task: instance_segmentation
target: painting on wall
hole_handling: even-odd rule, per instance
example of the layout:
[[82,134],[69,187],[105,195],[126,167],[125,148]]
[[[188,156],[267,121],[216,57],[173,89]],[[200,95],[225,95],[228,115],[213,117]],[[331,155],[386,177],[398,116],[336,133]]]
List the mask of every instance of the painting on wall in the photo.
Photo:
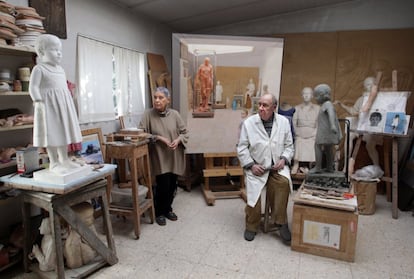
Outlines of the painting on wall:
[[35,8],[38,14],[46,18],[43,21],[44,28],[47,33],[55,35],[62,39],[67,39],[66,20],[65,4],[65,0],[56,0],[52,1],[46,0],[29,0],[29,6]]

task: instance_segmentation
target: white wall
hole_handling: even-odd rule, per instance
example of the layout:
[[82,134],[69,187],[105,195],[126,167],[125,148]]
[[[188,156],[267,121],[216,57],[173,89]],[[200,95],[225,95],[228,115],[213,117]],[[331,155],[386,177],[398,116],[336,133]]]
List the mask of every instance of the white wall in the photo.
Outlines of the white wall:
[[[66,71],[67,79],[76,83],[76,42],[77,34],[85,35],[100,40],[145,53],[149,52],[163,55],[170,70],[171,68],[171,38],[172,30],[162,24],[157,23],[150,19],[143,16],[139,17],[120,7],[110,1],[90,0],[72,0],[65,1],[66,9],[66,19],[67,39],[62,39],[63,51],[63,58],[61,64]],[[83,129],[92,126],[101,127],[104,134],[117,130],[118,126],[118,121],[93,123],[89,125],[83,125]],[[8,2],[14,5],[27,6],[28,0],[9,0]]]
[[318,8],[295,12],[282,15],[268,17],[261,19],[209,29],[200,30],[196,33],[226,35],[237,35],[242,36],[310,32],[322,32],[346,30],[392,29],[407,28],[414,28],[414,1],[410,0],[358,0],[328,7]]
[[[68,80],[75,82],[76,78],[76,37],[78,33],[125,47],[146,53],[147,52],[162,54],[165,58],[170,70],[171,68],[171,37],[172,31],[165,26],[154,22],[147,18],[136,16],[108,1],[90,0],[66,0],[66,7],[67,39],[62,39],[63,51],[62,67],[65,69]],[[8,211],[0,206],[0,218],[3,222],[0,225],[0,235],[4,234],[10,224],[20,221],[20,204],[15,202],[13,207]],[[93,123],[82,128],[86,128],[91,126],[100,127],[105,135],[116,130],[119,126],[118,121],[105,122]],[[13,5],[20,6],[28,6],[28,0],[8,0],[7,2]],[[16,218],[9,218],[5,215],[12,216],[9,212],[14,212]],[[31,135],[28,135],[28,143],[31,139]]]

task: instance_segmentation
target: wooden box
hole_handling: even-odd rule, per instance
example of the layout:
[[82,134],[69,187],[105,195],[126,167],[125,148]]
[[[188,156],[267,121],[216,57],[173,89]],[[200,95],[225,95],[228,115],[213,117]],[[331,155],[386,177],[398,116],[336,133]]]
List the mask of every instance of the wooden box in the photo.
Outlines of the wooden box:
[[292,236],[291,249],[296,251],[352,262],[354,261],[357,232],[358,218],[357,212],[346,211],[313,206],[300,204],[295,203],[293,207]]

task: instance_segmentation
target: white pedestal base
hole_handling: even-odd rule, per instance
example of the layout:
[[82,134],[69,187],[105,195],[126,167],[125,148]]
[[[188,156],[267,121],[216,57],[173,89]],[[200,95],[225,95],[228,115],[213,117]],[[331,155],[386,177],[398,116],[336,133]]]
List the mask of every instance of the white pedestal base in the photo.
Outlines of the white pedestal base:
[[83,166],[81,166],[78,168],[70,169],[66,170],[61,173],[57,173],[53,172],[48,169],[42,170],[40,171],[34,172],[33,177],[34,180],[48,183],[64,185],[78,179],[83,176],[90,174],[93,170],[91,166],[87,165]]

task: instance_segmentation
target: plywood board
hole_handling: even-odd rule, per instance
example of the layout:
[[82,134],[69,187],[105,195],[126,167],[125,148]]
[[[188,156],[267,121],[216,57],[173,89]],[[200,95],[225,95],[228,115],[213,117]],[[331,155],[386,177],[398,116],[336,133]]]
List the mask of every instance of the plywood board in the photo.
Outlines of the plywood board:
[[215,81],[219,81],[223,87],[222,102],[225,103],[228,96],[231,104],[234,95],[244,95],[247,86],[250,78],[253,79],[256,88],[256,92],[258,90],[259,78],[260,71],[258,67],[238,67],[216,66]]
[[[320,83],[328,83],[333,90],[332,100],[340,100],[349,105],[353,105],[363,92],[363,80],[368,76],[375,76],[378,69],[383,71],[382,87],[391,87],[391,71],[395,69],[398,73],[398,91],[414,91],[414,56],[411,51],[414,47],[414,29],[399,29],[397,30],[376,30],[306,33],[276,35],[274,36],[284,38],[284,51],[280,100],[295,105],[300,104],[302,100],[301,91],[303,87],[308,86],[313,87]],[[412,96],[408,101],[406,109],[406,114],[412,114],[414,107],[414,99]],[[346,116],[345,111],[337,106],[339,118]]]
[[190,116],[187,121],[187,126],[189,133],[189,139],[186,150],[186,153],[190,154],[205,153],[212,153],[235,152],[237,141],[238,143],[239,126],[241,122],[241,110],[235,111],[228,109],[214,110],[214,118],[191,118],[191,113],[187,114]]

